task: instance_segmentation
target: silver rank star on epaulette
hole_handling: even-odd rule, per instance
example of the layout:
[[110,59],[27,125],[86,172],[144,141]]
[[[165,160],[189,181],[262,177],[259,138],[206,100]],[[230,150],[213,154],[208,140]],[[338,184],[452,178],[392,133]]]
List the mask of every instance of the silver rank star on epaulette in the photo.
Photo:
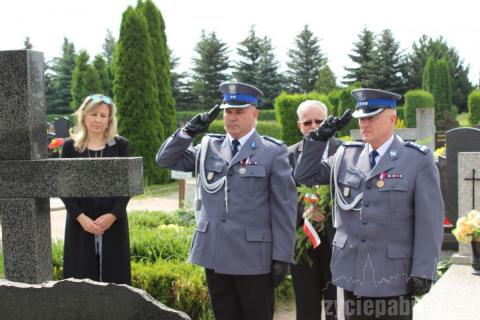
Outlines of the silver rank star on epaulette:
[[414,142],[410,141],[405,142],[405,144],[406,146],[411,147],[418,150],[419,151],[425,154],[428,152],[429,148],[427,146],[418,144]]

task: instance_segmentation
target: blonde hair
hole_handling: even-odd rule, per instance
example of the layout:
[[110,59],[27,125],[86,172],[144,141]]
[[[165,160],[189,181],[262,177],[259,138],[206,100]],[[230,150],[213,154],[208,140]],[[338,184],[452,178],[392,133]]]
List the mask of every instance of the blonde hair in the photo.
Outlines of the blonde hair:
[[74,147],[77,152],[84,152],[87,146],[87,141],[88,133],[84,121],[86,115],[92,113],[99,105],[106,104],[109,108],[109,118],[107,127],[104,133],[104,142],[107,143],[113,139],[114,137],[118,135],[117,128],[116,107],[111,98],[97,94],[86,96],[82,104],[74,114],[78,120],[71,136],[74,141]]

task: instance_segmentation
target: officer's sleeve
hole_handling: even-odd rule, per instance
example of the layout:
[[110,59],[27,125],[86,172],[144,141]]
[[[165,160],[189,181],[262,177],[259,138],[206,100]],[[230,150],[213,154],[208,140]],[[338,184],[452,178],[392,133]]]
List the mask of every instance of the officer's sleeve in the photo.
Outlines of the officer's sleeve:
[[195,171],[195,159],[198,148],[192,146],[192,138],[181,136],[180,128],[161,145],[156,156],[156,162],[161,167],[182,171]]
[[293,253],[294,255],[295,233],[297,202],[297,195],[296,186],[292,176],[292,169],[288,160],[287,149],[284,145],[279,148],[277,148],[278,152],[273,162],[270,177],[270,206],[273,242],[273,247],[272,260],[281,261],[290,263],[294,262]]
[[444,205],[440,187],[439,173],[434,161],[433,153],[431,151],[422,157],[421,166],[416,177],[415,183],[414,200],[415,219],[413,251],[411,275],[428,279],[434,279],[436,274],[436,266],[441,248],[443,233]]
[[295,181],[300,184],[310,185],[329,184],[330,176],[330,164],[334,159],[331,157],[323,162],[321,159],[328,142],[314,141],[304,138],[304,144],[302,152],[299,157],[294,172]]

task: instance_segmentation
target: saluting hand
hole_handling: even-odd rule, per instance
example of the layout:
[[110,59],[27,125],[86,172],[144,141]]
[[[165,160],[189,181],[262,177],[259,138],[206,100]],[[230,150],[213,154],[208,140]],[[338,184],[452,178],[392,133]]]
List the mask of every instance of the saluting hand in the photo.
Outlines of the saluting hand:
[[341,118],[330,116],[332,115],[328,116],[326,120],[317,128],[313,130],[308,134],[309,138],[316,141],[326,141],[335,134],[338,130],[342,129],[346,125],[347,125],[350,120],[352,116],[350,109],[347,109],[344,113]]
[[196,135],[207,131],[210,124],[214,120],[215,120],[221,110],[219,105],[215,105],[215,106],[208,111],[209,112],[200,113],[195,116],[189,121],[187,123],[183,129],[184,129],[189,136],[193,138]]

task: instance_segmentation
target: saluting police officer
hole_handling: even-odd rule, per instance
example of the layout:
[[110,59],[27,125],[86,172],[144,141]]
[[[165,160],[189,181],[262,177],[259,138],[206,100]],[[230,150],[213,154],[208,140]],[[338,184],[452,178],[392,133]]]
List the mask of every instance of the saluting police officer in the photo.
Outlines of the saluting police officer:
[[[255,129],[256,122],[259,112],[257,105],[262,92],[253,86],[237,82],[222,83],[220,89],[224,96],[222,105],[214,107],[208,112],[197,115],[189,121],[183,129],[177,130],[159,149],[156,160],[161,167],[184,171],[197,171],[196,228],[189,259],[193,263],[205,267],[207,283],[216,320],[262,320],[273,319],[274,307],[274,289],[285,277],[288,272],[288,265],[293,262],[295,235],[296,201],[296,189],[288,159],[286,146],[281,142],[272,138],[260,136]],[[227,135],[205,135],[199,145],[191,146],[193,136],[206,131],[221,109],[224,109],[224,124]]]
[[413,296],[427,293],[434,278],[442,241],[444,208],[440,187],[438,170],[435,165],[433,154],[427,147],[404,141],[394,134],[396,119],[396,103],[402,96],[391,92],[374,89],[359,89],[351,91],[357,103],[353,117],[358,118],[363,142],[347,143],[340,147],[334,156],[325,161],[320,161],[318,152],[330,137],[349,120],[348,116],[341,119],[330,117],[304,141],[304,148],[295,170],[295,180],[307,184],[332,183],[335,190],[335,207],[334,224],[336,231],[333,243],[333,255],[331,265],[333,283],[344,290],[346,319],[412,319]]

